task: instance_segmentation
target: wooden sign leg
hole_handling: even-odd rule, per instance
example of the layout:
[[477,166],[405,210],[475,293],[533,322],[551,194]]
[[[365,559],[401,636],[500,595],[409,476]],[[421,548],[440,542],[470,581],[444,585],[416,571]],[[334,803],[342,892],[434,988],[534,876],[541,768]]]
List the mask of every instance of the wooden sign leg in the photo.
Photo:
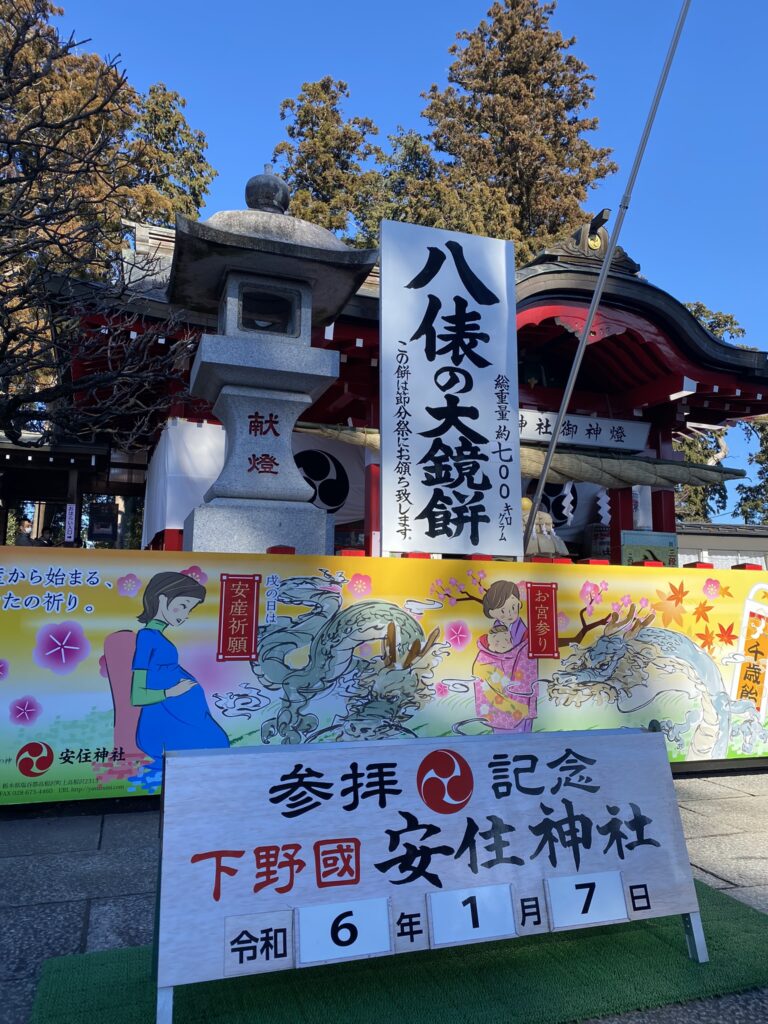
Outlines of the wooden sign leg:
[[699,963],[707,963],[709,959],[700,913],[682,914],[683,923],[688,951],[690,958]]
[[172,1024],[173,1020],[173,987],[158,987],[157,992],[157,1001],[156,1024]]

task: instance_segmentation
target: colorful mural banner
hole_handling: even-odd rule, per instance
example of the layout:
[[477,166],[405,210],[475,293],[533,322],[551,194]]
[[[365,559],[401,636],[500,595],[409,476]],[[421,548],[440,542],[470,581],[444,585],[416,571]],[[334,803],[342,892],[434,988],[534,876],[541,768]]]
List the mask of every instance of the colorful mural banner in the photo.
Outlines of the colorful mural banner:
[[[512,732],[648,727],[662,731],[671,761],[758,757],[768,754],[764,693],[768,644],[768,578],[759,572],[469,561],[378,559],[6,548],[0,558],[0,804],[159,793],[164,750]],[[244,598],[232,589],[238,578],[246,583]]]

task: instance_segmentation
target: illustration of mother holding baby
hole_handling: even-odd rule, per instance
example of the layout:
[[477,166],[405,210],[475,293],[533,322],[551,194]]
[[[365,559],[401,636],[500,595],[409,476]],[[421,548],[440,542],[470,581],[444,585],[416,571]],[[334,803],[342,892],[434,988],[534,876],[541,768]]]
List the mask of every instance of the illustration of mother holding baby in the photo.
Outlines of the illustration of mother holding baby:
[[530,732],[537,713],[538,683],[538,660],[528,657],[528,628],[520,616],[521,600],[519,589],[515,583],[501,580],[490,585],[483,598],[483,612],[493,623],[489,631],[477,640],[478,652],[473,667],[476,713],[496,731]]

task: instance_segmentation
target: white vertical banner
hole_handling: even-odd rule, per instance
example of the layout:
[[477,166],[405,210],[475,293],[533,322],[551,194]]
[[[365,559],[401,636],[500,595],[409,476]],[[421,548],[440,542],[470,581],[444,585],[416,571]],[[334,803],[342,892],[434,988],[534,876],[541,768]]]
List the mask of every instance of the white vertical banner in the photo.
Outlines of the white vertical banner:
[[522,556],[521,488],[519,458],[517,362],[514,287],[514,250],[510,242],[384,221],[381,234],[381,450],[382,548],[389,551],[425,551],[444,555],[481,554]]

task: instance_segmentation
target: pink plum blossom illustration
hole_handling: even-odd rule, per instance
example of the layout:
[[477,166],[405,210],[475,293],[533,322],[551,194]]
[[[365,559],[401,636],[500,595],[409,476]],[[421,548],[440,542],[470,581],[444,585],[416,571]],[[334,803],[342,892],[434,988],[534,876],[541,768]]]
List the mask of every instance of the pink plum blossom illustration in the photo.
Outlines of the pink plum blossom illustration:
[[4,659],[0,659],[0,680],[3,680],[7,678],[9,671],[9,665],[8,661]]
[[446,581],[441,578],[436,579],[431,585],[429,593],[432,598],[439,601],[445,601],[449,606],[453,606],[460,602],[471,600],[480,603],[487,589],[482,581],[487,574],[483,571],[467,570],[466,575],[469,582],[465,584],[455,577],[451,577]]
[[566,613],[562,611],[558,613],[557,620],[557,625],[560,630],[566,629],[570,622],[570,617]]
[[75,622],[52,622],[42,626],[37,633],[36,645],[33,651],[33,658],[38,665],[57,674],[69,674],[90,654],[90,645],[81,626]]
[[578,593],[585,605],[586,613],[589,617],[593,614],[595,606],[601,603],[603,598],[603,593],[609,586],[605,582],[598,584],[586,580]]
[[440,682],[435,685],[435,695],[440,698],[448,696],[449,692],[449,688],[444,682]]
[[208,579],[208,575],[197,565],[192,565],[187,568],[180,571],[182,575],[187,575],[202,585],[206,583]]
[[707,578],[702,589],[705,595],[710,598],[716,598],[720,593],[721,585],[719,581],[713,578]]
[[447,624],[445,628],[445,637],[448,643],[456,650],[463,650],[471,640],[471,632],[464,621],[458,620]]
[[135,595],[141,585],[141,580],[134,573],[130,573],[117,579],[117,587],[118,593],[122,596],[127,596],[131,597]]
[[359,573],[355,573],[348,582],[347,589],[355,598],[364,597],[370,594],[372,589],[372,581],[370,575]]
[[12,701],[10,705],[10,721],[17,725],[28,725],[34,723],[42,711],[42,706],[33,696],[24,696]]

